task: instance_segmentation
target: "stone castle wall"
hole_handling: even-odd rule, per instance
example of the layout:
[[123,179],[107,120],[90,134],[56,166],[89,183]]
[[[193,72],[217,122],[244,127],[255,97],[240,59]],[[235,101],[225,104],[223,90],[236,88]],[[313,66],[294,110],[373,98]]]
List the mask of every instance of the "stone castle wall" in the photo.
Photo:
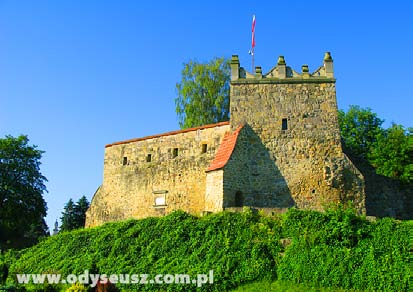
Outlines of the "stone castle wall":
[[[193,214],[200,214],[205,208],[205,199],[206,177],[205,172],[214,156],[225,132],[229,130],[229,123],[223,123],[214,127],[202,127],[159,136],[150,138],[145,138],[108,145],[105,150],[103,184],[96,193],[92,201],[91,206],[87,213],[86,226],[93,226],[99,225],[105,222],[124,220],[130,218],[141,218],[166,214],[174,210],[180,209]],[[162,202],[162,196],[165,201],[165,205],[155,206],[155,201]],[[179,153],[173,153],[175,148]],[[150,153],[150,162],[148,157]]]
[[332,56],[327,53],[322,66],[310,74],[307,65],[303,65],[301,74],[287,66],[283,57],[279,57],[278,64],[269,73],[263,74],[259,66],[254,74],[247,73],[240,65],[237,56],[233,56],[231,63],[230,122],[179,131],[107,145],[105,151],[103,183],[94,196],[87,214],[86,226],[95,226],[106,222],[163,215],[178,209],[197,215],[205,212],[215,212],[227,209],[239,210],[243,205],[266,210],[284,210],[292,206],[320,210],[340,202],[352,201],[360,213],[365,213],[365,186],[363,176],[342,151],[339,129]]
[[240,125],[247,124],[250,128],[250,152],[242,158],[249,162],[250,172],[250,195],[259,198],[255,204],[269,206],[278,202],[287,206],[292,203],[287,200],[289,196],[295,206],[320,210],[327,206],[352,199],[361,213],[364,213],[364,189],[363,176],[345,156],[342,150],[338,121],[335,86],[335,80],[332,74],[332,61],[329,56],[326,57],[324,66],[311,75],[303,65],[303,73],[299,74],[286,66],[282,56],[277,66],[269,73],[263,76],[259,66],[254,76],[243,73],[236,56],[232,60],[231,101],[230,106],[232,131]]
[[[264,208],[277,209],[284,209],[288,207],[292,207],[294,203],[285,180],[273,159],[272,159],[268,150],[249,125],[245,125],[241,131],[238,139],[237,144],[231,157],[224,169],[224,207],[227,208],[244,206],[248,206],[260,209]],[[239,197],[237,199],[237,192]]]

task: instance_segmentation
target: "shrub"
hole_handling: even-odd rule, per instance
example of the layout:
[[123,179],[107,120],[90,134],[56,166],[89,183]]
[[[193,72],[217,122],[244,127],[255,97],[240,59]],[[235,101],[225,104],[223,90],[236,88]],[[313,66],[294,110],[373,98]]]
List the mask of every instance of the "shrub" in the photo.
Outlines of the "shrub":
[[350,288],[374,291],[404,291],[407,287],[409,273],[407,265],[408,255],[407,234],[407,225],[388,218],[381,219],[374,223],[369,222],[352,214],[351,210],[338,209],[334,211],[329,211],[323,214],[312,211],[303,211],[292,210],[287,213],[284,223],[285,231],[293,236],[292,244],[286,251],[285,255],[277,267],[278,279],[301,283],[308,283],[315,286]]
[[[281,249],[279,243],[279,234],[275,231],[280,223],[257,215],[248,211],[241,213],[224,212],[200,218],[178,211],[164,217],[129,221],[105,224],[101,227],[65,232],[52,237],[25,251],[19,260],[15,261],[10,270],[12,276],[18,273],[62,273],[65,277],[69,274],[81,274],[87,269],[90,273],[109,274],[149,274],[151,279],[155,274],[187,274],[193,276],[207,273],[213,269],[214,285],[204,285],[201,290],[227,290],[235,287],[241,283],[258,280],[266,276],[274,278],[278,253]],[[196,290],[197,286],[179,285],[135,285],[117,284],[121,288],[130,290],[149,291],[155,288],[169,291]]]
[[[227,291],[243,284],[264,280],[271,281],[276,279],[305,284],[314,287],[330,287],[376,291],[402,291],[406,289],[409,275],[408,264],[409,254],[407,224],[387,218],[371,222],[355,215],[352,209],[337,208],[324,213],[291,209],[284,215],[277,217],[267,217],[247,209],[240,213],[223,212],[198,218],[183,212],[178,211],[164,217],[111,223],[98,227],[65,232],[49,238],[15,256],[6,257],[9,266],[7,283],[12,284],[17,273],[61,273],[64,277],[70,274],[83,274],[85,269],[94,274],[149,274],[148,280],[158,274],[187,274],[193,277],[213,270],[214,285],[206,284],[199,288],[194,285],[138,285],[116,284],[117,288],[126,291]],[[291,244],[281,245],[281,239]]]
[[77,283],[75,284],[74,284],[67,289],[66,292],[87,292],[88,290],[84,285]]

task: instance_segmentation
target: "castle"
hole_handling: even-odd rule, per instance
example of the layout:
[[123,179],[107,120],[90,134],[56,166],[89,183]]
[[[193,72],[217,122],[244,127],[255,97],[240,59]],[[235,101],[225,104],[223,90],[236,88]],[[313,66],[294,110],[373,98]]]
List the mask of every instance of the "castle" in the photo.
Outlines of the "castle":
[[283,56],[278,57],[277,65],[266,74],[257,66],[253,75],[240,66],[238,56],[234,55],[231,60],[230,121],[109,144],[105,148],[103,183],[96,192],[87,213],[86,226],[95,226],[111,221],[164,215],[178,209],[197,215],[248,206],[268,212],[279,212],[293,206],[317,210],[339,203],[351,201],[360,213],[365,213],[365,184],[364,177],[343,152],[339,130],[333,62],[330,53],[325,53],[323,65],[311,74],[307,65],[303,65],[300,74],[287,65]]

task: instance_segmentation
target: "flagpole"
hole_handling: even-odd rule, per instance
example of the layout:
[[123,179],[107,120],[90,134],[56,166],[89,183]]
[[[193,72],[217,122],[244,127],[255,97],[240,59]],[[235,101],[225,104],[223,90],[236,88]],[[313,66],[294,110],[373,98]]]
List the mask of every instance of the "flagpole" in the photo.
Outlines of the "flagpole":
[[251,52],[251,65],[252,63],[251,73],[254,74],[254,49],[252,49]]
[[252,22],[252,32],[251,47],[251,51],[252,65],[252,69],[251,73],[254,74],[254,59],[255,41],[255,21],[256,23],[255,15],[253,15]]

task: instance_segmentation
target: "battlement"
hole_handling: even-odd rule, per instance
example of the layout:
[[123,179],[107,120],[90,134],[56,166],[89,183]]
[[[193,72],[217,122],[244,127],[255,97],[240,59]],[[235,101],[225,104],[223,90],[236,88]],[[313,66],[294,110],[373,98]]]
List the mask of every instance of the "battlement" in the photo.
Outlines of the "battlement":
[[263,75],[261,66],[256,66],[254,74],[250,73],[240,66],[238,55],[233,55],[231,59],[231,84],[238,83],[326,83],[335,82],[333,66],[333,61],[330,52],[326,52],[323,61],[323,65],[310,74],[308,65],[304,64],[301,69],[301,73],[299,73],[286,64],[284,56],[279,56],[276,66],[271,69],[268,73],[264,74]]

